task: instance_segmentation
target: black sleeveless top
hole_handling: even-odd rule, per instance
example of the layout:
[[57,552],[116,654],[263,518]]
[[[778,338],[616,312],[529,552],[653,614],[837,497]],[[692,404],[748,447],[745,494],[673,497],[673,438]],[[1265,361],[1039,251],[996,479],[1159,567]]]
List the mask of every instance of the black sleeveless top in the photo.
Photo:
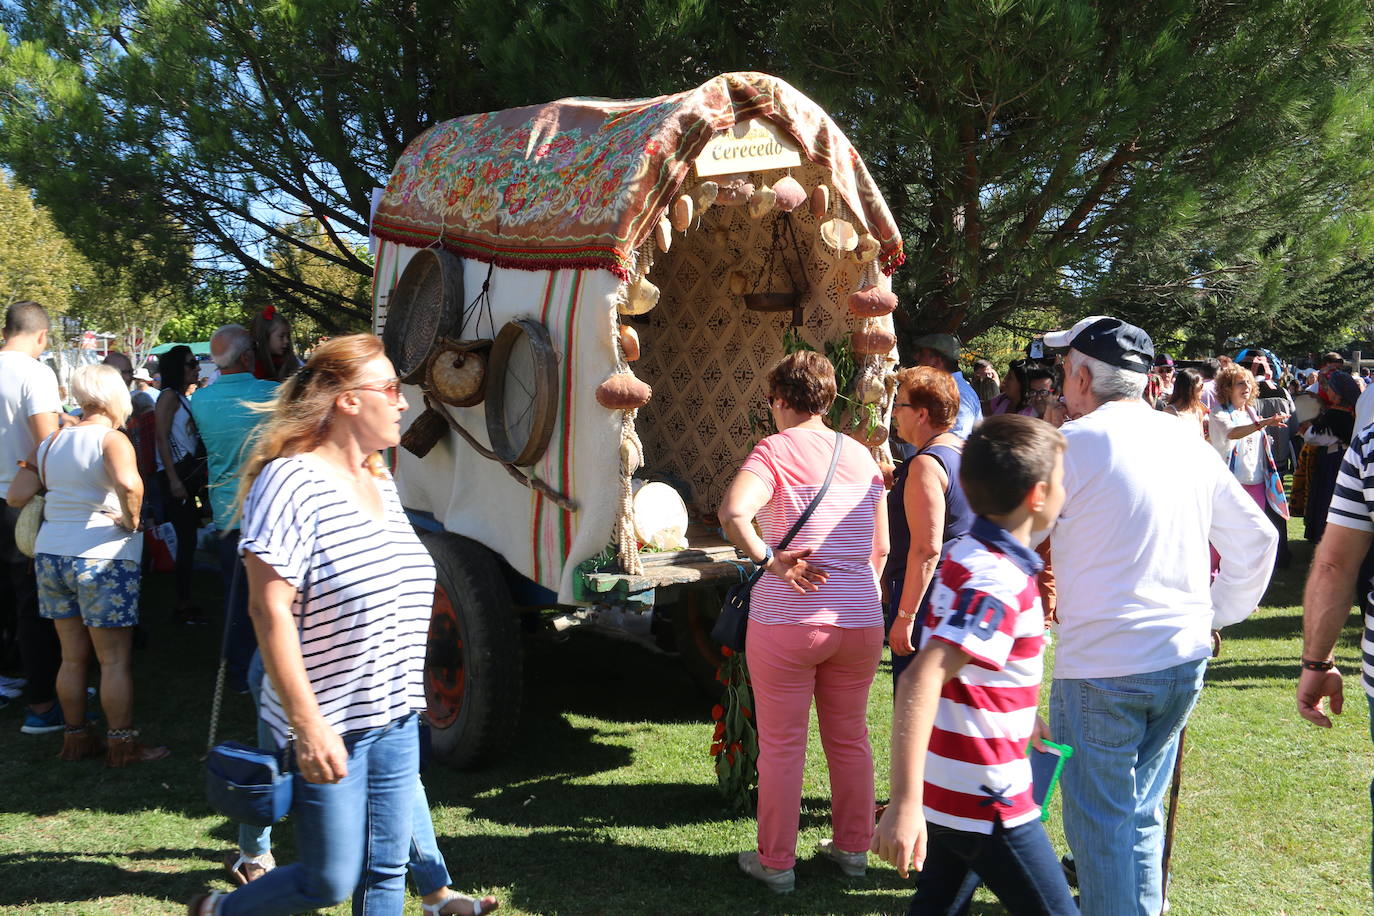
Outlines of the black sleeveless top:
[[[890,550],[883,573],[883,581],[900,585],[906,573],[910,543],[910,531],[904,507],[904,494],[909,472],[916,455],[895,469],[893,486],[887,495]],[[917,454],[933,457],[945,470],[948,480],[944,493],[945,501],[945,515],[942,544],[946,545],[969,531],[975,516],[968,504],[959,483],[959,475],[962,457],[961,451],[947,445],[930,445]]]

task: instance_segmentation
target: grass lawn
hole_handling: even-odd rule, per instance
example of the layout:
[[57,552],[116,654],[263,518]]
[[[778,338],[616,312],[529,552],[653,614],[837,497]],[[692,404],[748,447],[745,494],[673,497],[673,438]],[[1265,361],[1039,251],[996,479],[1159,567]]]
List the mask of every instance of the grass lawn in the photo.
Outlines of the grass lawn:
[[[504,913],[903,913],[912,887],[884,865],[853,881],[811,855],[828,833],[827,781],[815,732],[806,778],[797,893],[778,898],[738,873],[732,856],[753,843],[753,821],[729,815],[716,795],[709,757],[709,703],[696,693],[678,662],[635,646],[584,635],[559,642],[540,636],[527,641],[525,711],[516,745],[504,765],[466,775],[437,768],[425,774],[438,835],[458,889],[497,893]],[[1175,914],[1367,913],[1373,911],[1368,880],[1370,818],[1368,784],[1374,758],[1358,676],[1358,634],[1353,617],[1338,651],[1350,702],[1333,732],[1318,731],[1297,718],[1293,698],[1300,642],[1300,594],[1310,549],[1295,538],[1293,569],[1278,574],[1263,607],[1253,619],[1231,629],[1190,726],[1170,897]],[[150,585],[151,645],[136,656],[138,721],[148,737],[173,746],[170,761],[111,772],[97,762],[63,763],[55,759],[61,736],[21,736],[17,704],[0,713],[0,913],[180,913],[180,902],[205,887],[226,887],[218,860],[234,844],[235,832],[204,805],[199,755],[204,746],[217,652],[217,628],[171,625],[166,581]],[[889,682],[886,664],[872,691],[871,718],[881,788],[886,786]],[[222,735],[250,737],[250,704],[237,696],[228,703]],[[279,830],[277,859],[292,860],[289,822]],[[207,607],[218,599],[213,576],[205,575]],[[980,897],[974,913],[1004,912]],[[421,912],[414,897],[405,912]]]

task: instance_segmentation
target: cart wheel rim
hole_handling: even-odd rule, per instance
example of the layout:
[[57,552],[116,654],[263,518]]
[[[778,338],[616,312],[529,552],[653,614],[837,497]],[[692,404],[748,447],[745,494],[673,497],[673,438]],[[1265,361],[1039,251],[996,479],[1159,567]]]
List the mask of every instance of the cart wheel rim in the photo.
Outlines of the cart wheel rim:
[[457,718],[462,707],[465,688],[465,668],[462,639],[455,608],[442,586],[436,586],[432,615],[428,634],[424,680],[428,719],[431,726],[442,729],[451,726]]

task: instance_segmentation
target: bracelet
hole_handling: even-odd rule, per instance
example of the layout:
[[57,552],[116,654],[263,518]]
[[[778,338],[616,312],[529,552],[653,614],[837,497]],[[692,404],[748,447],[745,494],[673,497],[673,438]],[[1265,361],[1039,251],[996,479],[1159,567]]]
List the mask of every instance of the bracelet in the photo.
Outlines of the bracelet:
[[774,556],[774,551],[771,546],[765,545],[765,552],[763,557],[759,560],[754,564],[760,568],[766,568],[771,562]]
[[918,611],[913,611],[909,613],[898,610],[896,614],[897,618],[910,621],[914,621],[918,615]]
[[1302,658],[1301,665],[1302,670],[1321,672],[1330,671],[1334,666],[1334,661],[1329,660],[1325,661],[1318,661]]

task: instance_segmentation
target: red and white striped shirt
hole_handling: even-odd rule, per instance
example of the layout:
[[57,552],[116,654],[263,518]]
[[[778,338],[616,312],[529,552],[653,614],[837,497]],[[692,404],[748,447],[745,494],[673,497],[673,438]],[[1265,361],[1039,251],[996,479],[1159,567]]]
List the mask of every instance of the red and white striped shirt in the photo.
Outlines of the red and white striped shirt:
[[1035,722],[1043,665],[1044,623],[1035,575],[1042,565],[1038,556],[1003,529],[981,517],[976,519],[970,533],[951,543],[932,592],[922,643],[937,639],[958,647],[971,659],[942,689],[925,764],[924,809],[927,821],[967,832],[991,833],[997,820],[1010,828],[1039,817],[1040,810],[1033,800],[1027,749]]
[[[876,512],[884,496],[883,475],[867,448],[848,436],[840,437],[841,454],[832,483],[812,516],[788,545],[788,549],[813,548],[808,561],[822,568],[829,577],[816,591],[798,595],[788,583],[766,572],[751,590],[749,619],[766,624],[828,625],[844,628],[879,626],[883,623],[878,582],[872,563]],[[836,443],[833,431],[795,428],[764,438],[745,460],[741,468],[759,477],[773,494],[758,516],[765,542],[776,547],[807,507],[825,480]]]

